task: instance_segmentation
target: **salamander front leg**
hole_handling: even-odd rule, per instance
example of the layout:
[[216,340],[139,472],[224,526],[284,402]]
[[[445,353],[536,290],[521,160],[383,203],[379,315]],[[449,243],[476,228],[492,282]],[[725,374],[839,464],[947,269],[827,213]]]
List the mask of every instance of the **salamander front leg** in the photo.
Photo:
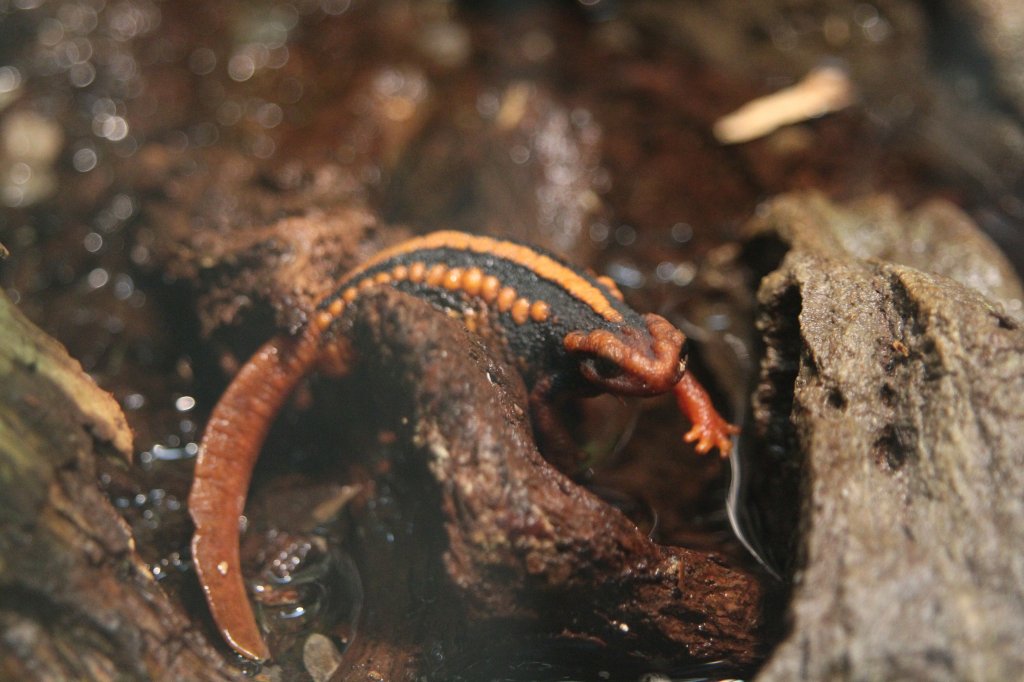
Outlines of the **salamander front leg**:
[[536,439],[545,458],[562,472],[571,475],[578,473],[587,456],[581,449],[566,426],[561,411],[566,397],[553,389],[551,378],[542,378],[534,385],[529,397],[532,424]]
[[686,371],[673,389],[679,407],[693,425],[690,431],[685,434],[684,441],[691,443],[696,443],[695,448],[699,454],[705,454],[714,448],[718,449],[722,457],[728,457],[732,447],[732,435],[739,433],[739,428],[725,420],[717,411],[705,389],[691,373]]

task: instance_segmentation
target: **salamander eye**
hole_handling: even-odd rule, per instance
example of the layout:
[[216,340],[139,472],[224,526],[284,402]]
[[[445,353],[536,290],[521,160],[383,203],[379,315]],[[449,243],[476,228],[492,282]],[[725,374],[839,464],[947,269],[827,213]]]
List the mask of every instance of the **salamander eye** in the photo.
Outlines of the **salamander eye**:
[[591,356],[582,361],[581,365],[584,369],[584,374],[588,374],[592,377],[598,377],[602,379],[613,379],[621,375],[624,372],[621,366],[605,358],[597,356]]

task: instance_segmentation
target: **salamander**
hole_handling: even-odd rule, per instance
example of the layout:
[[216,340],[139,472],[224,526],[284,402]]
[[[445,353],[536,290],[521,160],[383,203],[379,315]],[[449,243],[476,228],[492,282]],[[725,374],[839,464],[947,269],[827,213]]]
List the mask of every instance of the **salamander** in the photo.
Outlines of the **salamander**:
[[339,321],[362,293],[374,287],[393,287],[426,300],[444,312],[462,317],[470,329],[487,326],[487,342],[500,344],[504,355],[516,362],[530,391],[531,419],[539,437],[559,430],[552,406],[559,398],[607,393],[623,396],[651,396],[671,391],[693,427],[684,437],[701,454],[716,448],[727,457],[736,428],[718,414],[705,390],[685,368],[684,334],[659,314],[640,314],[628,306],[612,280],[581,270],[548,252],[516,242],[444,230],[417,237],[384,250],[346,274],[316,306],[308,322],[295,334],[278,336],[265,343],[239,370],[212,412],[201,441],[189,503],[195,529],[192,545],[193,560],[216,625],[229,645],[244,657],[261,661],[271,657],[250,608],[240,568],[238,526],[255,462],[272,422],[295,387],[316,368],[344,375],[354,358]]

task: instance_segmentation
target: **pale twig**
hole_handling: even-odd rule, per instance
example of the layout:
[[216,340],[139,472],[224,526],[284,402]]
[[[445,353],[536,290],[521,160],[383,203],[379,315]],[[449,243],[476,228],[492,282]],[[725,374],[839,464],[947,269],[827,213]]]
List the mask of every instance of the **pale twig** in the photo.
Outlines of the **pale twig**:
[[749,141],[766,135],[783,126],[819,117],[825,114],[843,109],[854,101],[854,87],[845,70],[835,66],[821,66],[813,70],[800,82],[769,95],[753,100],[732,113],[721,118],[715,123],[713,131],[716,138],[723,144],[734,144]]

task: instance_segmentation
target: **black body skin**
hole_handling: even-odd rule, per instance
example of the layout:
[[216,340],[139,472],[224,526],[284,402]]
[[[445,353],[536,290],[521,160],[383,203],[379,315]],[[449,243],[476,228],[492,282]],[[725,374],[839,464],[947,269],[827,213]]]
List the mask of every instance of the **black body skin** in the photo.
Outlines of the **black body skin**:
[[[568,332],[605,329],[618,334],[623,328],[646,330],[645,318],[613,295],[607,286],[594,277],[552,254],[530,246],[531,251],[543,254],[561,263],[598,289],[622,318],[622,322],[610,322],[557,284],[542,277],[528,267],[497,257],[456,249],[445,248],[418,250],[400,254],[342,281],[333,293],[320,303],[318,309],[325,309],[348,288],[381,272],[388,272],[397,265],[411,266],[415,262],[425,263],[427,267],[439,262],[449,268],[479,267],[486,274],[495,275],[504,286],[512,286],[522,298],[547,302],[552,310],[547,321],[517,324],[508,312],[501,312],[493,305],[483,305],[491,331],[495,331],[508,358],[514,361],[528,387],[545,384],[547,397],[568,392],[580,395],[594,395],[604,392],[604,388],[583,377],[580,372],[581,356],[566,350],[563,341]],[[422,298],[442,310],[462,315],[468,311],[480,311],[471,298],[461,291],[403,281],[389,284],[398,290]],[[601,369],[607,374],[616,374],[616,368],[605,361]]]

